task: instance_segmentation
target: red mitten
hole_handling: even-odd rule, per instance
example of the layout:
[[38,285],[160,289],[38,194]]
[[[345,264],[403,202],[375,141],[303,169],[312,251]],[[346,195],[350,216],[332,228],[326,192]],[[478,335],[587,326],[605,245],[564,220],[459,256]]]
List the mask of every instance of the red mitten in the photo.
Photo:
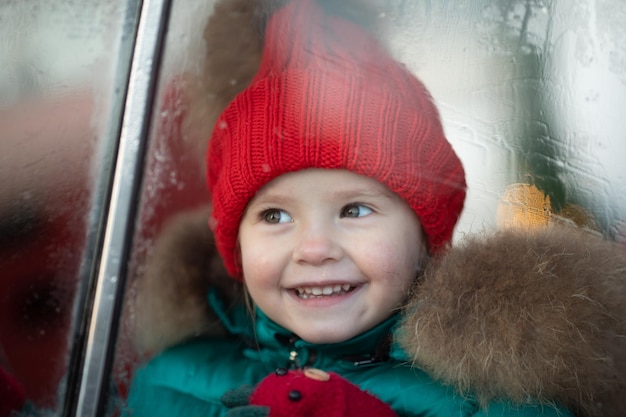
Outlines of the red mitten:
[[17,411],[22,407],[25,401],[25,394],[21,385],[0,366],[0,417],[8,417],[12,411]]
[[269,407],[269,417],[360,417],[369,416],[396,417],[395,413],[388,404],[383,402],[371,394],[364,391],[347,380],[334,373],[329,373],[319,370],[310,368],[302,371],[295,371],[279,370],[275,373],[267,377],[258,384],[250,398],[250,404]]

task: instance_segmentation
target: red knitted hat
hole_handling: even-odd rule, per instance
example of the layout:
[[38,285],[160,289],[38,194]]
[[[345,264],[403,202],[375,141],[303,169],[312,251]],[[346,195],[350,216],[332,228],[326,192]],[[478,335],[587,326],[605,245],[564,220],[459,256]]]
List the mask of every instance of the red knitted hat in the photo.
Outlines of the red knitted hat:
[[449,241],[463,206],[466,187],[462,164],[445,137],[436,107],[424,86],[400,64],[391,58],[365,30],[352,22],[327,13],[312,0],[295,0],[274,13],[267,25],[262,62],[259,70],[249,87],[237,96],[218,118],[210,139],[207,157],[207,179],[213,202],[211,225],[218,249],[230,274],[242,279],[237,245],[239,225],[247,204],[260,188],[282,174],[309,168],[344,169],[375,179],[396,193],[408,203],[420,219],[432,254]]

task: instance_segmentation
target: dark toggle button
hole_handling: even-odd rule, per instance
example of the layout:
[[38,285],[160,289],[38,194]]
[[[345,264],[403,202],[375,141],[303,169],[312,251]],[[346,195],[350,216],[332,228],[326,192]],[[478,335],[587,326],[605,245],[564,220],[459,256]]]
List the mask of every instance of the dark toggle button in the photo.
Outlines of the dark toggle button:
[[289,392],[288,395],[289,400],[295,402],[300,401],[302,397],[302,393],[300,391],[296,390],[293,390]]
[[278,368],[275,370],[275,374],[278,376],[283,376],[287,374],[288,372],[286,368]]

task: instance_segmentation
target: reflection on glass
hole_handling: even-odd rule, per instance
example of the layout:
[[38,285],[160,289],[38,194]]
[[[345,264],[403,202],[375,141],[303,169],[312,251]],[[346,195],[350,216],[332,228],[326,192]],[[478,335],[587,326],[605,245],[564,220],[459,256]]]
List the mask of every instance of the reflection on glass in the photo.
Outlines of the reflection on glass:
[[[619,0],[604,2],[534,1],[509,0],[464,2],[440,1],[371,1],[379,9],[380,32],[396,57],[418,74],[431,92],[441,111],[446,133],[465,165],[469,190],[465,209],[454,238],[493,227],[543,226],[554,217],[586,226],[615,239],[626,240],[626,175],[618,158],[626,153],[626,120],[621,114],[626,106],[626,31],[616,16],[625,16],[626,6]],[[157,243],[164,224],[178,212],[191,210],[208,202],[204,185],[202,141],[210,135],[210,116],[197,109],[211,102],[193,82],[202,78],[206,50],[201,41],[211,7],[183,1],[175,2],[165,52],[165,60],[149,148],[127,291],[126,322],[118,339],[114,382],[123,401],[132,372],[144,358],[134,343],[145,343],[131,330],[135,319],[134,300],[137,295],[136,279],[147,274],[146,259]]]
[[123,45],[126,15],[126,1],[75,3],[57,0],[45,2],[3,2],[0,7],[0,181],[0,374],[14,389],[0,392],[2,407],[45,409],[60,413],[64,396],[75,324],[80,321],[80,297],[94,260],[89,249],[94,245],[111,150],[115,146],[119,103],[124,91],[116,72],[127,65]]

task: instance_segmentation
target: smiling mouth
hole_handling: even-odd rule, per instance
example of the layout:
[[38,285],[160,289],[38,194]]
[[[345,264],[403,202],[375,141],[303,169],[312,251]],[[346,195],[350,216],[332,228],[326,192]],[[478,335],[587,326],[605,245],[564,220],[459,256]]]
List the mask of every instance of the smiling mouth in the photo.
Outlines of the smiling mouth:
[[346,294],[354,290],[356,288],[348,284],[337,284],[335,285],[323,286],[303,287],[299,287],[295,288],[295,292],[298,297],[302,299],[322,298],[325,297],[336,296]]

